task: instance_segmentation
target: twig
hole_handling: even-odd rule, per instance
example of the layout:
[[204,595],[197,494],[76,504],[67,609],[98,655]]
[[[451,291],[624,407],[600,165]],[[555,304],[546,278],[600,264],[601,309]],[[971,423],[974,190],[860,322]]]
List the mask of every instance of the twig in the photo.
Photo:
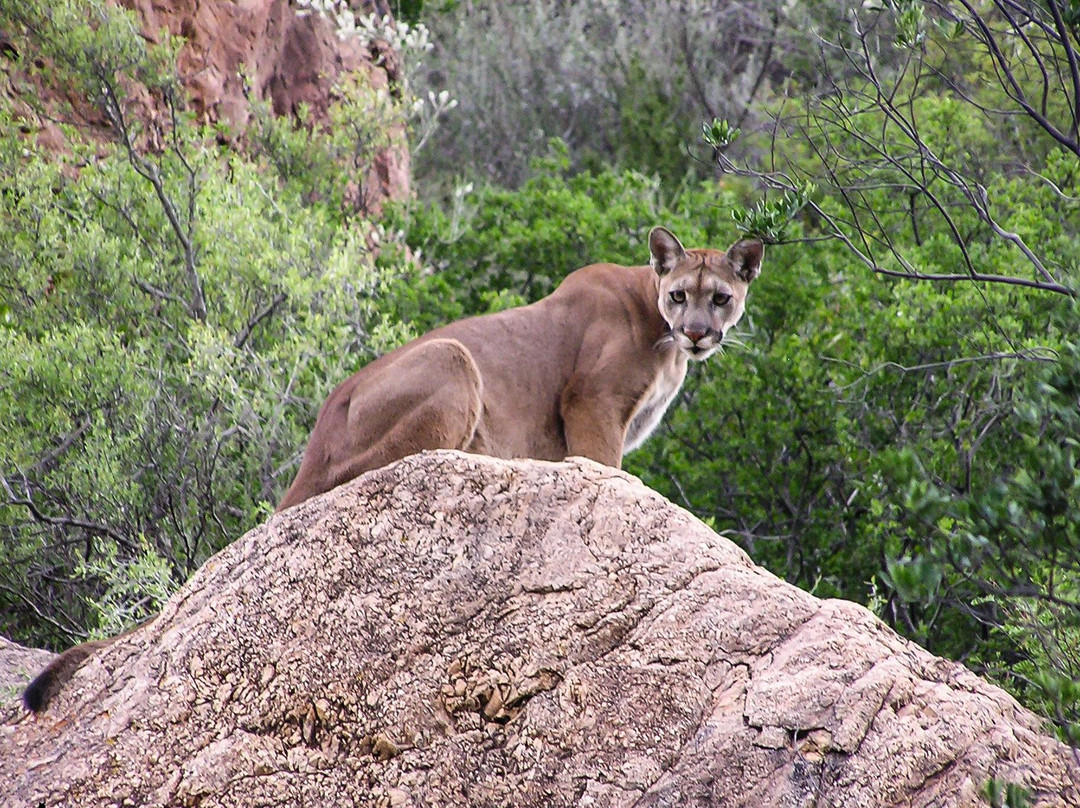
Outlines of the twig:
[[50,517],[41,512],[33,501],[28,498],[20,498],[14,493],[5,477],[0,477],[0,482],[9,498],[7,502],[0,504],[10,507],[20,506],[25,508],[38,523],[60,528],[75,528],[106,536],[125,548],[133,552],[138,548],[125,537],[107,526],[71,517]]
[[287,299],[286,293],[282,292],[277,295],[266,307],[250,319],[245,327],[237,336],[234,341],[234,348],[241,349],[250,337],[254,329],[263,321],[272,315],[277,308]]

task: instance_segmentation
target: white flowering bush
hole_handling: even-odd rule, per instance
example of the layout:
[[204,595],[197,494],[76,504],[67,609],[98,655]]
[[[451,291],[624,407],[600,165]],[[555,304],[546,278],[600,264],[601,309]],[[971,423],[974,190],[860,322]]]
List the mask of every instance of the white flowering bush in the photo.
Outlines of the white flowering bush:
[[317,14],[327,19],[332,23],[339,38],[343,40],[356,34],[356,20],[353,12],[346,0],[297,0],[297,16],[304,17]]
[[402,74],[398,80],[398,95],[404,116],[411,124],[412,141],[410,145],[414,154],[422,149],[435,131],[442,116],[456,107],[458,103],[447,90],[429,90],[426,94],[414,92],[414,79],[423,66],[423,59],[434,47],[430,30],[421,23],[413,24],[384,15],[373,14],[356,16],[346,0],[298,0],[298,14],[305,16],[316,13],[327,19],[333,26],[338,37],[344,40],[355,37],[366,46],[377,40],[383,40],[402,57]]
[[364,40],[384,39],[392,48],[403,55],[414,59],[432,50],[434,46],[428,28],[420,23],[412,25],[404,21],[396,20],[387,15],[381,17],[375,14],[359,17],[356,22],[355,31]]

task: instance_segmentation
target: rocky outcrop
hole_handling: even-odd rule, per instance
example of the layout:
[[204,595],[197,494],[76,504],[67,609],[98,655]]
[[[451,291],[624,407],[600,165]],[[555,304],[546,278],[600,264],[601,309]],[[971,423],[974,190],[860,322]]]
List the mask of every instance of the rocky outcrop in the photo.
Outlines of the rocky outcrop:
[[275,516],[209,561],[152,622],[93,656],[41,718],[26,718],[10,706],[0,733],[0,803],[13,806],[76,804],[198,805],[831,806],[982,806],[981,788],[990,776],[1025,786],[1034,806],[1080,805],[1080,768],[1074,751],[1041,732],[1040,722],[1003,691],[902,639],[860,606],[817,599],[756,568],[738,548],[624,473],[586,461],[520,463],[440,451],[413,456]]
[[0,703],[12,702],[35,674],[52,661],[57,655],[47,651],[23,647],[0,636]]
[[[251,112],[250,100],[256,98],[270,102],[275,115],[295,117],[304,106],[313,125],[324,125],[339,76],[350,71],[362,71],[374,86],[388,89],[400,79],[397,55],[378,42],[369,49],[354,38],[339,39],[330,24],[316,13],[299,15],[297,5],[286,0],[249,0],[243,3],[211,3],[191,0],[122,0],[122,4],[137,11],[148,39],[156,42],[163,30],[184,40],[177,65],[191,104],[200,119],[208,123],[227,123],[236,133],[245,131]],[[377,215],[384,200],[403,198],[409,190],[409,156],[402,129],[394,133],[397,144],[379,152],[365,177],[355,179],[359,195],[353,202],[365,212]],[[360,12],[387,13],[383,3],[354,2],[353,7]]]
[[[391,90],[399,79],[398,57],[382,41],[368,47],[355,38],[339,39],[329,22],[317,14],[302,14],[290,0],[246,0],[242,2],[202,2],[198,0],[121,0],[120,4],[136,12],[145,38],[156,44],[167,33],[182,41],[176,66],[190,106],[203,124],[224,124],[223,136],[239,138],[249,125],[253,100],[267,101],[278,116],[295,116],[302,105],[308,110],[307,124],[324,126],[340,75],[354,70],[364,74],[374,87]],[[393,145],[379,152],[364,176],[351,179],[358,189],[353,202],[362,211],[376,216],[385,200],[405,197],[409,189],[409,156],[402,127],[392,134]],[[51,96],[63,100],[80,112],[83,133],[99,129],[103,137],[108,129],[104,118],[83,102],[68,97],[66,88],[37,83],[27,86],[49,109]],[[54,115],[37,116],[37,140],[48,148],[61,151],[66,143]],[[167,117],[160,100],[134,86],[131,93],[138,108],[134,114],[145,122]],[[357,11],[385,13],[385,2],[354,2]],[[19,44],[0,33],[1,45],[16,53]]]

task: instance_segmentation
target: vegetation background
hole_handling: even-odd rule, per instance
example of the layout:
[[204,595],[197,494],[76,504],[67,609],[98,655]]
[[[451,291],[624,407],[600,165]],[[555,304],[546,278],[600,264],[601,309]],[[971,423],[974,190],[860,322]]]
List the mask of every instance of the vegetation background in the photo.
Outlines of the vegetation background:
[[[626,460],[625,467],[741,544],[758,563],[815,594],[864,602],[898,631],[1002,684],[1076,746],[1080,735],[1080,0],[816,3],[631,0],[416,1],[396,3],[397,28],[377,28],[405,51],[407,93],[375,104],[363,87],[345,88],[331,132],[261,115],[245,152],[225,147],[186,116],[179,96],[170,143],[149,163],[122,137],[51,160],[31,149],[10,103],[0,111],[0,634],[52,648],[116,631],[149,614],[212,553],[266,516],[289,483],[321,399],[356,366],[437,323],[542,297],[570,270],[595,260],[642,264],[649,227],[664,223],[688,245],[725,246],[749,231],[771,242],[740,333],[724,355],[696,368],[658,435]],[[169,47],[149,49],[124,11],[86,0],[46,4],[0,0],[3,27],[52,60],[74,87],[90,88],[123,121],[123,75],[175,94]],[[410,121],[416,197],[370,222],[348,214],[334,166],[378,145],[375,133],[401,119]]]

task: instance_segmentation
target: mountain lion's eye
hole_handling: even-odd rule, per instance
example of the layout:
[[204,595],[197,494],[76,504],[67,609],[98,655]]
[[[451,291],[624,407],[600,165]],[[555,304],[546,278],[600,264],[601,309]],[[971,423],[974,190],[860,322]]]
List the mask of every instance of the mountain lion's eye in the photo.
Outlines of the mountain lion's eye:
[[727,304],[731,298],[731,294],[718,293],[714,293],[712,300],[714,306],[721,307]]
[[670,292],[669,296],[671,301],[674,303],[679,304],[685,303],[686,299],[686,295],[685,291],[681,290],[675,290]]

